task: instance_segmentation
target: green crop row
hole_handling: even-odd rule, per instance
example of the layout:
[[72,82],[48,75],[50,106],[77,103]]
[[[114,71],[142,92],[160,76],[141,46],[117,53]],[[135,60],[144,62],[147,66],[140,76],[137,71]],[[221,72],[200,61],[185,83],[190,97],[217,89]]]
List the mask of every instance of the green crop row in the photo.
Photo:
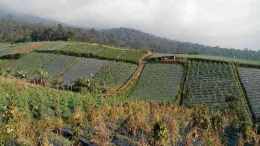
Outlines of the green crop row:
[[38,52],[53,53],[60,53],[66,55],[82,57],[93,58],[97,58],[107,60],[111,60],[122,61],[132,63],[139,64],[142,58],[145,56],[146,52],[140,51],[130,50],[126,50],[99,45],[95,45],[83,43],[71,43],[73,44],[69,44],[65,47],[61,49],[57,50],[37,50]]
[[[234,106],[234,102],[235,103],[239,102],[239,105],[236,105],[236,108],[239,108],[240,112],[248,119],[245,119],[250,121],[249,113],[246,108],[246,104],[243,99],[238,83],[235,78],[231,65],[226,63],[219,63],[203,62],[191,61],[189,64],[189,69],[188,71],[184,88],[183,105],[188,106],[192,106],[196,104],[206,104],[213,111],[221,109],[230,108],[230,106]],[[231,97],[236,99],[237,102],[229,101]]]
[[183,73],[183,68],[181,65],[171,64],[159,64],[157,63],[153,64],[149,64],[149,63],[145,65],[145,66],[135,88],[131,94],[130,93],[130,97],[139,97],[142,99],[157,101],[165,101],[167,102],[174,101],[179,91],[182,77]]
[[104,83],[104,85],[110,89],[114,89],[118,88],[122,86],[130,79],[132,75],[135,71],[137,69],[137,65],[132,64],[128,63],[112,61],[108,61],[95,76],[94,79],[99,82]]

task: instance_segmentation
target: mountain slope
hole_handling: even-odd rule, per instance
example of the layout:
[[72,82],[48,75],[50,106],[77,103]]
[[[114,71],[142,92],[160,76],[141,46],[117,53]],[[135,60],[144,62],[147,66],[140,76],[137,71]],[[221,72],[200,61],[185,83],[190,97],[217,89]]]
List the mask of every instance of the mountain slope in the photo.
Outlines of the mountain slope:
[[137,49],[151,49],[159,53],[187,53],[209,55],[221,56],[225,57],[246,59],[251,60],[260,60],[260,52],[249,50],[248,49],[242,50],[237,50],[233,48],[230,49],[226,48],[222,48],[218,46],[212,47],[194,43],[177,41],[176,40],[172,40],[165,38],[157,37],[154,35],[146,33],[143,32],[138,30],[126,28],[118,28],[102,30],[100,31],[103,32],[108,33],[114,35],[116,38],[116,45],[119,45],[125,47],[129,47]]

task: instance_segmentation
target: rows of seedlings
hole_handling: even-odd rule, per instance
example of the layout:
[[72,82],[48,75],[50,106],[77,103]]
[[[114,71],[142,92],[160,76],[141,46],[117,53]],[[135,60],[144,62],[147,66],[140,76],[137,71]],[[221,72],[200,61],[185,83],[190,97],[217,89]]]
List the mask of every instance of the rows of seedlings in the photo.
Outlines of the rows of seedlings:
[[260,122],[260,97],[259,99],[260,93],[260,71],[259,69],[247,68],[239,67],[237,68],[240,78],[241,82],[245,90],[250,108],[251,108],[252,113],[254,117],[257,122]]
[[238,83],[235,78],[232,67],[229,63],[221,62],[217,62],[195,61],[189,61],[189,69],[187,74],[186,81],[184,87],[184,91],[182,103],[186,106],[192,106],[198,104],[204,104],[208,106],[210,110],[214,111],[229,108],[233,108],[240,113],[249,120],[249,114],[246,107],[246,103],[244,102],[242,94]]

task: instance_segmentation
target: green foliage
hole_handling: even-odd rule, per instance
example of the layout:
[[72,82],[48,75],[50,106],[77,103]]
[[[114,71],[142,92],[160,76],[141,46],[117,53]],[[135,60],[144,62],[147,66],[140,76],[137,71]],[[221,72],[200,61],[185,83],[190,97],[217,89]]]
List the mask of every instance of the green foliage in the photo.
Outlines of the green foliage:
[[166,54],[157,53],[153,54],[150,58],[149,56],[149,59],[159,58],[163,56],[175,55],[177,57],[182,57],[190,59],[188,60],[198,61],[202,61],[209,60],[213,62],[221,63],[222,62],[226,62],[231,63],[231,62],[239,64],[243,64],[247,66],[249,65],[258,66],[260,65],[260,62],[256,60],[255,61],[251,60],[253,58],[248,58],[248,60],[235,58],[232,57],[230,58],[219,56],[202,55],[198,55],[184,54]]
[[61,41],[56,41],[52,42],[49,42],[46,44],[40,47],[35,51],[40,52],[41,52],[53,50],[58,50],[64,48],[67,44],[68,46],[68,43]]
[[192,124],[192,127],[198,126],[196,127],[202,128],[206,130],[209,129],[211,123],[210,119],[208,115],[209,109],[206,105],[201,105],[203,106],[196,106],[194,107],[194,111],[191,116],[193,120],[191,124]]
[[18,78],[22,79],[27,78],[27,72],[23,71],[18,71],[13,75],[17,78]]
[[136,86],[133,91],[130,95],[130,97],[135,97],[133,98],[139,97],[142,99],[157,101],[164,101],[169,102],[174,101],[179,91],[181,83],[181,79],[183,74],[183,68],[181,65],[171,64],[151,63],[147,63],[145,66],[139,79]]
[[83,88],[86,88],[88,92],[94,92],[96,89],[96,82],[95,84],[94,80],[87,78],[77,78],[74,82],[73,80],[73,85],[72,87],[73,91],[81,92],[85,89]]
[[49,73],[46,71],[40,68],[39,69],[38,67],[37,72],[40,76],[41,79],[48,79],[49,77]]
[[64,84],[68,84],[73,81],[77,79],[79,77],[93,78],[98,71],[102,68],[107,61],[90,58],[81,58],[76,62],[60,77],[64,80]]
[[127,63],[122,62],[108,61],[94,77],[94,80],[100,83],[102,83],[104,84],[104,88],[111,89],[116,89],[124,85],[131,77],[134,72],[137,68],[137,66],[133,64]]
[[[226,101],[230,101],[233,96],[238,97],[240,104],[238,105],[241,110],[239,111],[242,116],[242,114],[250,120],[250,117],[246,107],[246,103],[243,100],[242,94],[238,85],[238,82],[235,77],[233,71],[232,66],[223,62],[199,61],[190,61],[188,73],[186,79],[184,91],[183,105],[192,106],[196,104],[204,104],[208,105],[211,111],[223,110],[224,109],[229,108],[230,103]],[[190,96],[193,98],[184,98]]]
[[45,50],[38,50],[38,52],[44,52],[62,54],[67,55],[80,57],[95,58],[103,59],[107,60],[111,60],[122,61],[130,63],[139,64],[141,60],[146,54],[147,53],[143,51],[127,50],[116,48],[111,47],[102,45],[96,45],[84,43],[71,43],[62,49],[58,50],[49,50],[51,49]]
[[153,131],[154,145],[158,145],[163,146],[169,145],[169,135],[165,124],[161,122],[157,122],[154,124]]

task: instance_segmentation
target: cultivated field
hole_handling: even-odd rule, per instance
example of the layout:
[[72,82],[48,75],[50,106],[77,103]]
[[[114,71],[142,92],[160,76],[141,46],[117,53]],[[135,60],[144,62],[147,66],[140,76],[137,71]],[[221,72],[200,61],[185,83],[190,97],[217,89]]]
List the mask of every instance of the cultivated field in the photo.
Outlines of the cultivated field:
[[99,82],[104,83],[105,86],[111,89],[111,88],[114,89],[118,88],[122,86],[130,79],[132,75],[135,71],[137,69],[137,65],[128,63],[112,61],[108,61],[102,68],[95,76],[94,79],[98,81]]
[[150,58],[156,58],[160,57],[159,58],[163,56],[168,56],[175,55],[176,57],[180,57],[194,59],[201,59],[206,60],[221,61],[228,62],[232,63],[230,62],[245,64],[256,65],[260,65],[260,61],[256,61],[240,59],[234,58],[230,58],[218,56],[203,55],[199,55],[185,54],[168,54],[157,53],[153,54]]
[[0,50],[0,57],[1,57],[12,54],[12,53],[25,47],[28,47],[30,45],[35,44],[31,42],[27,43],[19,44],[18,45],[9,47],[7,48],[2,49],[4,50]]
[[260,120],[260,69],[246,68],[238,67],[240,68],[237,68],[240,78],[241,81],[246,93],[248,101],[250,107],[252,112],[255,119],[259,124]]
[[[239,112],[249,118],[249,115],[240,90],[238,82],[236,80],[230,64],[225,63],[203,62],[192,61],[189,63],[189,67],[184,88],[183,105],[188,106],[193,106],[199,104],[204,104],[208,106],[211,110],[215,111],[221,109],[229,108],[233,102],[238,100],[239,104],[236,106],[239,106]],[[230,99],[234,97],[235,99]]]
[[142,51],[130,50],[126,50],[115,48],[110,47],[106,46],[89,44],[83,43],[72,43],[68,44],[64,44],[66,45],[58,48],[60,49],[48,49],[51,47],[41,48],[40,48],[36,51],[40,52],[57,53],[61,53],[65,55],[69,55],[74,56],[92,58],[97,58],[107,60],[112,60],[123,61],[132,63],[139,64],[141,59],[146,55],[146,52]]
[[182,65],[170,64],[158,64],[160,63],[151,64],[147,63],[149,64],[146,64],[138,81],[136,86],[130,96],[131,97],[139,97],[142,99],[157,101],[165,101],[169,102],[170,101],[174,101],[178,93],[180,88],[181,80],[183,73],[183,69]]
[[56,58],[60,56],[55,54],[39,53],[31,53],[27,55],[18,60],[9,66],[8,66],[4,69],[9,69],[14,73],[18,71],[26,71],[28,75],[29,78],[32,78],[34,73],[36,73],[38,69],[41,69],[46,65],[51,62]]
[[[79,58],[71,56],[59,55],[59,56],[41,68],[44,71],[48,72],[51,77],[58,77],[60,74],[65,72],[69,67],[75,63]],[[37,77],[39,76],[35,76],[32,78]]]
[[58,42],[49,42],[45,45],[41,47],[40,47],[36,50],[41,52],[42,50],[42,52],[52,50],[58,50],[63,48],[67,46],[69,43],[64,42],[60,41],[56,41]]
[[69,84],[78,78],[91,78],[95,76],[95,75],[102,67],[106,62],[107,61],[95,59],[89,58],[82,58],[78,61],[62,75],[61,78],[64,82],[64,84]]

